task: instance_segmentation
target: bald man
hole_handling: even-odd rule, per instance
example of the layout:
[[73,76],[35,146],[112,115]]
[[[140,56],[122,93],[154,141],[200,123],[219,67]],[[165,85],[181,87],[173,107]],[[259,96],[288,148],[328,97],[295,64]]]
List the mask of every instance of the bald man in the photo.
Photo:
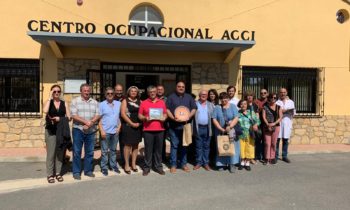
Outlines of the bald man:
[[280,124],[280,131],[277,142],[276,149],[276,158],[274,162],[277,162],[279,154],[279,145],[281,138],[282,140],[282,160],[287,163],[291,163],[287,156],[288,154],[288,146],[290,137],[292,130],[293,118],[296,113],[294,102],[288,97],[288,93],[286,88],[281,88],[279,92],[279,100],[275,103],[278,105],[282,108],[283,115],[282,120]]

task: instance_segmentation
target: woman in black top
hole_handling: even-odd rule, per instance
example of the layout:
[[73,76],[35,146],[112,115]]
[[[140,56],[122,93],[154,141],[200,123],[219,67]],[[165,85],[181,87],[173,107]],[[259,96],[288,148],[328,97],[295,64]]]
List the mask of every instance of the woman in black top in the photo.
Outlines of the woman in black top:
[[129,160],[131,154],[132,161],[131,162],[131,171],[137,172],[138,170],[136,166],[136,161],[138,153],[138,145],[142,139],[142,125],[138,117],[139,106],[141,102],[139,98],[139,89],[135,86],[131,86],[128,90],[126,99],[122,101],[121,108],[122,127],[121,136],[121,140],[124,144],[124,157],[125,161],[124,170],[127,174],[131,174]]
[[70,119],[70,114],[67,103],[60,99],[61,93],[61,89],[59,85],[53,85],[51,88],[50,99],[46,101],[43,108],[43,112],[46,113],[45,140],[46,144],[47,156],[46,160],[47,174],[47,179],[49,183],[54,183],[56,178],[58,182],[62,182],[63,178],[61,172],[64,153],[64,148],[60,145],[58,145],[56,136],[57,126],[59,122],[63,120],[64,116]]
[[264,106],[262,112],[264,124],[265,149],[265,158],[264,165],[268,164],[269,163],[274,164],[276,163],[275,156],[276,148],[276,144],[280,129],[280,121],[282,120],[283,112],[282,114],[282,109],[276,104],[277,98],[277,94],[275,93],[270,93],[268,97],[267,102]]

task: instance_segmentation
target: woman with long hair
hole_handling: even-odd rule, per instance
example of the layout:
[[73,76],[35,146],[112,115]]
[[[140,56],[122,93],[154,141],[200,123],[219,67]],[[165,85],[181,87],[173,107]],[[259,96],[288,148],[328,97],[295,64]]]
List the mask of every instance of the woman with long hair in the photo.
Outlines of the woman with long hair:
[[277,140],[280,130],[280,124],[283,115],[282,110],[280,106],[276,104],[277,98],[278,98],[276,93],[270,93],[264,106],[262,112],[262,117],[264,121],[264,126],[265,148],[265,161],[262,163],[265,165],[269,163],[274,164],[276,163],[275,155],[276,153],[276,146]]

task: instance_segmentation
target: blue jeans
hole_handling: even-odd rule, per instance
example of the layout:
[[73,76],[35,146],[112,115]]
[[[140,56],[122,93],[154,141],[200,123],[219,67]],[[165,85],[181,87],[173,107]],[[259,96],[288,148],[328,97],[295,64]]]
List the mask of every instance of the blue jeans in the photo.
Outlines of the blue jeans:
[[178,166],[182,167],[186,165],[187,163],[187,147],[182,146],[183,133],[183,129],[174,129],[170,128],[169,130],[169,134],[171,141],[170,161],[171,168],[172,167],[176,167],[177,165],[177,152],[179,149],[179,159],[180,165]]
[[[283,137],[282,142],[282,158],[287,158],[288,152],[288,148],[289,142],[288,144],[288,139],[284,139]],[[279,148],[280,140],[282,139],[278,138],[277,140],[276,149],[276,159],[278,159],[279,155]]]
[[93,157],[94,153],[95,133],[90,134],[86,134],[82,131],[76,128],[73,128],[73,133],[72,131],[73,137],[73,175],[80,175],[81,169],[81,158],[82,148],[84,144],[84,151],[85,155],[84,160],[84,175],[92,173],[93,169]]
[[211,137],[209,135],[209,131],[208,126],[200,126],[199,124],[198,129],[198,133],[196,137],[196,143],[195,141],[196,147],[196,164],[199,165],[204,166],[209,164],[209,160],[210,144]]
[[116,157],[116,149],[119,139],[119,134],[106,134],[106,138],[101,140],[100,142],[101,146],[101,170],[108,170],[108,149],[109,151],[109,165],[112,169],[116,169],[117,168]]

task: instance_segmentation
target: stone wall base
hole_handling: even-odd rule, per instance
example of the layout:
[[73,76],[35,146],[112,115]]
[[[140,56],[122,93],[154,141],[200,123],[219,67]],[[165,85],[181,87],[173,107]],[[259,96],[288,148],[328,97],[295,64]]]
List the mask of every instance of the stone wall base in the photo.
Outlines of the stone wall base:
[[324,116],[320,118],[298,118],[294,119],[293,126],[293,131],[291,141],[292,144],[333,144],[350,143],[350,116]]
[[[294,119],[293,130],[291,141],[291,144],[339,144],[350,143],[350,116],[325,116],[320,118],[298,118]],[[44,134],[45,130],[44,126],[46,121],[44,119],[8,118],[0,118],[0,148],[41,148],[45,146]]]

